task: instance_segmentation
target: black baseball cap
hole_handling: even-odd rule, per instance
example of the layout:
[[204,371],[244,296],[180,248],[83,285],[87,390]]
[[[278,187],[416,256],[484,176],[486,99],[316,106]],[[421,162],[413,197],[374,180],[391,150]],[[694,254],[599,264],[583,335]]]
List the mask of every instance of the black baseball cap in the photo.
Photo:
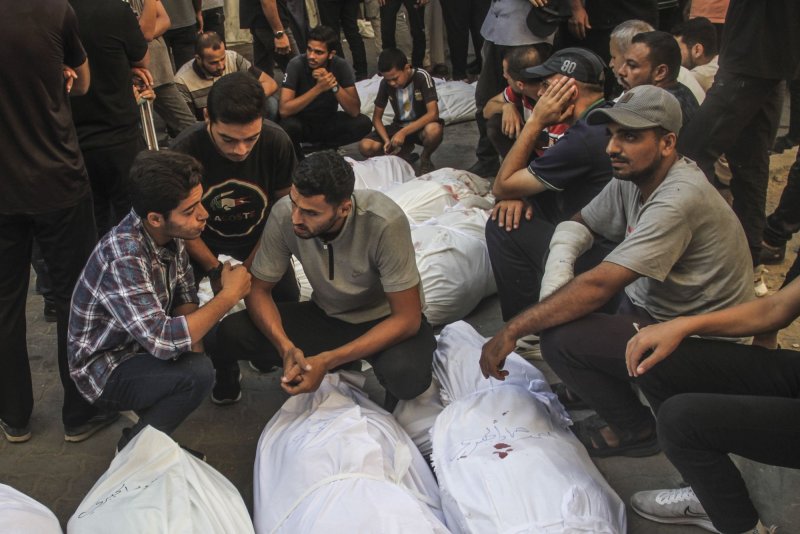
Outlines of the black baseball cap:
[[554,54],[542,64],[534,67],[530,67],[523,70],[521,76],[522,80],[533,80],[546,78],[554,74],[562,74],[581,82],[602,85],[605,79],[604,72],[605,65],[598,55],[587,49],[576,47],[571,47],[560,50]]

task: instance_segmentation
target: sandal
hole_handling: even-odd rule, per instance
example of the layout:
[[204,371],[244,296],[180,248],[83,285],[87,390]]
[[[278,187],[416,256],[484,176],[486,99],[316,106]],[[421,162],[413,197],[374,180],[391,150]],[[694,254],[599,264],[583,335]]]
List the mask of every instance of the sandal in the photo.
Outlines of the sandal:
[[605,427],[611,427],[601,417],[594,415],[584,420],[573,423],[571,429],[581,443],[585,446],[590,457],[602,458],[614,456],[637,457],[651,456],[660,453],[660,448],[658,444],[654,421],[649,422],[650,432],[643,438],[637,437],[637,431],[622,431],[614,427],[610,428],[619,438],[619,445],[614,447],[609,446],[600,430]]
[[589,405],[584,401],[575,393],[570,390],[564,383],[551,384],[551,388],[556,395],[561,403],[567,411],[574,410],[581,410],[590,409]]

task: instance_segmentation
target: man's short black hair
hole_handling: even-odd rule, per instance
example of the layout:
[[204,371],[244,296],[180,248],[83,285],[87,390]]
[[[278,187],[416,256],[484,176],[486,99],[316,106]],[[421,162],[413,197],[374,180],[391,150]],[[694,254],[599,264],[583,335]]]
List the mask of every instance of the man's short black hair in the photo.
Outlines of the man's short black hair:
[[207,112],[211,122],[222,122],[228,124],[247,124],[263,116],[266,103],[266,97],[262,87],[249,72],[236,72],[222,76],[212,87],[207,98]]
[[385,73],[394,69],[403,70],[409,63],[407,57],[400,49],[394,48],[383,49],[378,58],[377,70],[381,73]]
[[143,219],[150,213],[159,213],[167,220],[170,212],[189,196],[191,190],[201,183],[202,173],[202,165],[194,158],[185,154],[169,150],[143,151],[138,154],[133,163],[129,175],[130,179],[129,192],[134,211]]
[[224,42],[216,32],[212,31],[207,31],[198,35],[195,44],[195,54],[199,57],[204,57],[202,52],[206,49],[219,50],[224,47]]
[[663,31],[652,31],[636,34],[632,40],[632,44],[639,43],[645,44],[650,50],[648,57],[654,67],[664,64],[668,69],[668,73],[666,81],[673,81],[677,80],[681,65],[681,52],[679,46],[671,34]]
[[547,57],[541,47],[536,45],[523,45],[511,49],[505,57],[508,65],[507,70],[509,76],[514,80],[521,80],[524,69],[540,65]]
[[677,37],[681,37],[682,41],[690,48],[697,44],[701,44],[704,49],[704,55],[710,58],[718,54],[716,29],[709,19],[702,17],[698,17],[683,22],[675,26],[672,30],[672,34]]
[[339,43],[339,38],[338,33],[328,26],[320,25],[310,30],[307,37],[307,41],[316,41],[325,43],[327,50],[329,53],[335,50]]
[[343,157],[333,150],[327,150],[311,154],[298,164],[293,174],[293,185],[300,194],[305,197],[324,195],[326,202],[335,207],[351,197],[354,189],[355,179],[354,171],[351,166]]

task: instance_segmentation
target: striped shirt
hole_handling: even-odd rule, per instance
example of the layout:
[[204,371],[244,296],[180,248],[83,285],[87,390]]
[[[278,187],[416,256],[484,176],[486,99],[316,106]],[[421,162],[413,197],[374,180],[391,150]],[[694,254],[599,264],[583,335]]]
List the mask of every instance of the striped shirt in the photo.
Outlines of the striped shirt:
[[117,366],[138,354],[147,353],[159,359],[172,359],[191,349],[192,343],[185,316],[170,317],[169,313],[177,306],[198,302],[193,275],[183,240],[174,239],[165,246],[159,246],[145,230],[139,216],[132,210],[120,223],[104,236],[95,248],[82,273],[73,292],[68,331],[68,359],[71,376],[83,396],[92,403],[101,395],[108,379]]

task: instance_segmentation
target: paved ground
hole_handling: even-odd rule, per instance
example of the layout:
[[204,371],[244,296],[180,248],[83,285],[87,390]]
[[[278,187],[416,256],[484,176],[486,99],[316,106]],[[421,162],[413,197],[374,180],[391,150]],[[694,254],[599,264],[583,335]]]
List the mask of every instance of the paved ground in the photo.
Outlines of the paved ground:
[[[53,510],[64,525],[85,495],[111,461],[123,420],[80,445],[63,442],[63,430],[60,422],[61,390],[56,362],[55,325],[43,322],[42,300],[30,290],[27,309],[29,350],[35,391],[35,407],[32,421],[33,437],[28,443],[13,445],[0,438],[0,482],[10,485],[40,501]],[[180,427],[173,437],[183,444],[206,452],[209,463],[231,480],[240,491],[247,505],[252,506],[252,468],[257,440],[265,424],[286,398],[278,386],[276,374],[256,375],[243,365],[243,402],[233,406],[220,408],[208,401]],[[614,488],[626,502],[634,491],[673,486],[679,481],[678,474],[662,455],[644,459],[606,459],[598,462],[599,467]],[[472,164],[476,134],[474,122],[447,127],[444,144],[434,159],[437,165],[465,168]],[[467,319],[484,335],[492,335],[501,325],[497,300],[493,297],[485,300]],[[692,527],[663,526],[645,521],[629,512],[630,534],[691,534],[705,531]],[[795,156],[794,152],[773,160],[773,167],[781,170],[774,177],[785,181],[785,171]],[[771,270],[771,285],[776,289],[796,250],[797,239],[791,248],[792,253],[783,266]],[[782,339],[785,347],[799,342],[796,323]],[[774,179],[770,186],[777,191],[783,184]],[[774,190],[770,197],[774,205],[777,194]]]

